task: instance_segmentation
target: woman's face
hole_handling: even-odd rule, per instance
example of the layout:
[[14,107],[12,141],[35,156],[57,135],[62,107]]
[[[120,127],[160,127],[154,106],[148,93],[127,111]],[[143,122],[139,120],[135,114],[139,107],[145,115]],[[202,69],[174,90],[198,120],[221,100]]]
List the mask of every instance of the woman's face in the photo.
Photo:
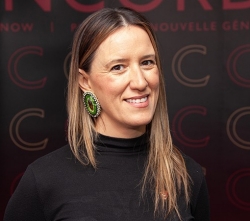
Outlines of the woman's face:
[[98,48],[92,63],[90,73],[87,74],[80,70],[79,81],[80,86],[83,91],[92,91],[97,97],[103,110],[96,121],[96,128],[97,132],[108,136],[126,138],[136,137],[142,135],[146,130],[146,125],[150,123],[154,114],[158,98],[159,90],[159,71],[156,63],[155,52],[147,33],[141,28],[134,26],[126,26],[116,31],[103,41]]

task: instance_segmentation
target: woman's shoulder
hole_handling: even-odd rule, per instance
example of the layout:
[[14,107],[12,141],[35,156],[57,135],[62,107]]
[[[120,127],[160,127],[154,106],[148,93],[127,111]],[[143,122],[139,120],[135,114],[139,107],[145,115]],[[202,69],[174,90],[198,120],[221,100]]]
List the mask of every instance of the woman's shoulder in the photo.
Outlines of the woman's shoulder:
[[59,160],[72,155],[72,153],[70,149],[70,147],[67,143],[67,145],[61,147],[52,151],[52,152],[45,154],[47,155],[42,156],[33,162],[33,164],[39,164],[41,162],[46,161]]
[[62,169],[66,167],[73,162],[75,162],[75,158],[71,150],[69,145],[66,145],[53,151],[37,159],[32,163],[28,166],[31,170],[33,170],[36,174],[48,172],[57,169],[57,170],[61,168]]
[[200,187],[204,181],[205,179],[204,168],[203,170],[202,166],[191,157],[183,153],[182,154],[182,155],[184,159],[187,171],[192,181],[194,187]]
[[190,173],[199,174],[204,174],[202,167],[202,166],[191,157],[183,153],[182,154],[182,155],[184,159],[186,166],[187,169],[189,173],[192,172]]

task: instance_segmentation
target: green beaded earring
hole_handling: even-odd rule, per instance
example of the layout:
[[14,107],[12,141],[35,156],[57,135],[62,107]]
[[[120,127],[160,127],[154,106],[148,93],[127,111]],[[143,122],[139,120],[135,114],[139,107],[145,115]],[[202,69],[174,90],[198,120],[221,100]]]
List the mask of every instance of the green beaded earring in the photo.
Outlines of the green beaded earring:
[[87,111],[90,115],[91,116],[95,118],[98,117],[101,112],[101,107],[99,102],[96,96],[91,92],[88,91],[83,93],[83,102],[85,107]]

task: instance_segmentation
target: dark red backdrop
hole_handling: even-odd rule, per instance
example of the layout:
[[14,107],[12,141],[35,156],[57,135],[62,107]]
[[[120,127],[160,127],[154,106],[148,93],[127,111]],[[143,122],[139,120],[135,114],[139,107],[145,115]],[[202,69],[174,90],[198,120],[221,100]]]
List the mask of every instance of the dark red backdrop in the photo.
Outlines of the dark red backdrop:
[[94,0],[90,1],[76,0],[53,1],[49,0],[28,0],[24,1],[10,0],[2,0],[0,4],[1,17],[0,26],[0,51],[1,55],[0,66],[1,113],[0,182],[1,195],[0,200],[0,220],[7,202],[27,166],[37,158],[60,147],[66,143],[65,134],[66,113],[65,108],[65,96],[70,47],[73,33],[77,25],[89,14],[104,7],[128,6],[142,12],[151,22],[158,36],[166,83],[171,127],[175,144],[202,165],[205,171],[211,199],[212,221],[241,221],[250,220],[250,80],[250,0],[175,0],[170,1],[156,0]]

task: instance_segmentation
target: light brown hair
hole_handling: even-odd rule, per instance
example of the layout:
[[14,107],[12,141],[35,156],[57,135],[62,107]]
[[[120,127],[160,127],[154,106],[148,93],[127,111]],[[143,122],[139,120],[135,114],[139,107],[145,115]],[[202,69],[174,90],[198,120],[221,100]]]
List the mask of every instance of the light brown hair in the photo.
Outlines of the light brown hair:
[[[91,118],[85,109],[82,100],[82,92],[78,84],[79,68],[89,73],[94,56],[99,45],[112,33],[122,27],[129,25],[139,27],[146,31],[150,39],[156,54],[156,60],[159,71],[160,85],[159,96],[155,112],[152,120],[147,127],[147,133],[149,134],[150,144],[149,152],[144,175],[142,182],[142,197],[148,187],[154,192],[153,197],[155,205],[155,214],[159,214],[165,217],[174,211],[180,217],[177,201],[179,194],[184,191],[187,206],[189,201],[189,178],[182,155],[173,145],[169,126],[164,81],[159,57],[159,53],[156,38],[148,20],[140,14],[130,9],[124,8],[115,9],[105,8],[92,14],[85,20],[81,24],[76,31],[73,42],[70,71],[69,75],[67,104],[68,110],[68,140],[73,153],[77,159],[85,165],[92,165],[95,169],[97,167],[93,142],[97,134],[95,130],[95,120]],[[168,193],[165,198],[164,193]]]

